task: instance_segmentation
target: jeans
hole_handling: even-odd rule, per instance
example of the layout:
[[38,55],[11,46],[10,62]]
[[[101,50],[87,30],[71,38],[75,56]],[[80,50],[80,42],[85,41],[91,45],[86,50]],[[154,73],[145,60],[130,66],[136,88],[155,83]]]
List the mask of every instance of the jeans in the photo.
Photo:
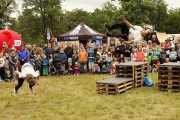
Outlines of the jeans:
[[86,62],[80,62],[80,71],[82,74],[86,73],[86,69],[85,68]]
[[14,77],[14,73],[16,69],[16,67],[14,66],[10,66],[10,72],[11,76],[10,79],[13,79]]

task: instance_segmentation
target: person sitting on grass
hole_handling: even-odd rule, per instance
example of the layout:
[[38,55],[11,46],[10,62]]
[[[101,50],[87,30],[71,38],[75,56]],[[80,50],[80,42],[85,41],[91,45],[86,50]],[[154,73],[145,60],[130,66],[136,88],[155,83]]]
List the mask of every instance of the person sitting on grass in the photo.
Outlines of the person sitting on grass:
[[[14,94],[13,92],[14,96],[17,96],[18,92],[18,90],[22,85],[25,79],[27,81],[29,85],[28,86],[30,90],[31,93],[34,94],[33,86],[37,83],[38,85],[39,77],[39,71],[35,71],[33,67],[30,63],[26,63],[22,66],[21,71],[22,72],[16,71],[15,70],[14,77],[15,85]],[[37,82],[36,80],[37,77]]]

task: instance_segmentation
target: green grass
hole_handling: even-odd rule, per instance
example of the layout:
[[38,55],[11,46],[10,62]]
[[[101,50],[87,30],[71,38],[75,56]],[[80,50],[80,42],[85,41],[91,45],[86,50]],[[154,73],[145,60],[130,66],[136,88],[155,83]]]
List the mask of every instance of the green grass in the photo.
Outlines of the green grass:
[[[40,85],[34,86],[36,94],[34,95],[30,94],[30,92],[27,86],[27,82],[20,88],[18,96],[14,97],[12,93],[14,85],[13,82],[9,83],[0,83],[0,120],[180,120],[180,110],[179,93],[163,92],[157,91],[156,85],[150,88],[146,87],[136,88],[138,89],[132,89],[120,95],[102,95],[96,93],[96,81],[97,81],[109,78],[114,76],[106,75],[82,75],[80,76],[41,77]],[[157,74],[150,74],[149,77],[155,82],[157,82]]]

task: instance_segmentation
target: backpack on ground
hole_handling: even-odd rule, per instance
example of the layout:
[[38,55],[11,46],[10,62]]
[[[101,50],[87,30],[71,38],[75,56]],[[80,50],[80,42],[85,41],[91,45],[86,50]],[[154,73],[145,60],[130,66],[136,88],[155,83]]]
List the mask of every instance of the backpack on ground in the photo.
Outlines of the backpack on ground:
[[153,83],[151,79],[147,76],[144,77],[144,82],[146,86],[150,87],[153,86]]

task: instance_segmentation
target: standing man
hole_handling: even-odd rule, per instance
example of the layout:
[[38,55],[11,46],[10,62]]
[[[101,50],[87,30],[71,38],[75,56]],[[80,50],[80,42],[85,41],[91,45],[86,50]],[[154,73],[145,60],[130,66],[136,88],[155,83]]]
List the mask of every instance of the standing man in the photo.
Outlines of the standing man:
[[20,49],[17,53],[18,53],[19,60],[20,62],[20,66],[21,66],[28,62],[29,60],[29,51],[25,49],[25,47],[26,46],[22,45],[21,44]]
[[68,41],[67,46],[64,50],[65,55],[66,53],[67,59],[65,65],[66,70],[68,67],[68,62],[67,62],[69,58],[72,58],[73,52],[73,48],[69,45],[71,45]]

